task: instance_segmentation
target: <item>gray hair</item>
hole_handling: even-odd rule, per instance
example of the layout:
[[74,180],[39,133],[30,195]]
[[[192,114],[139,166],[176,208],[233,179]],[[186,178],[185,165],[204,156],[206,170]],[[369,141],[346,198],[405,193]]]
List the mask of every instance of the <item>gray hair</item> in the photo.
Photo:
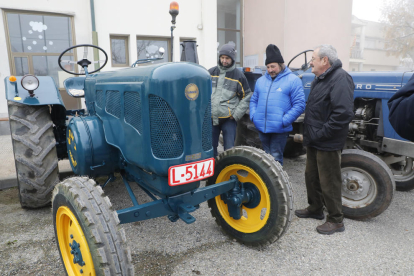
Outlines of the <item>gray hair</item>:
[[315,50],[319,49],[319,58],[328,57],[328,60],[331,66],[338,58],[338,57],[336,49],[331,45],[327,44],[323,44],[318,46],[313,50]]

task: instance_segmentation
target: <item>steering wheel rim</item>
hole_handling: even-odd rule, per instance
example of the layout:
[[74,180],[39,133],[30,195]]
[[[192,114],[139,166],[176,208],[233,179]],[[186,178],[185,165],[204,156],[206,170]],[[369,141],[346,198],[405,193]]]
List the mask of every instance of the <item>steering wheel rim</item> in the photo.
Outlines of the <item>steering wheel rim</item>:
[[306,50],[299,53],[290,60],[287,66],[290,69],[301,70],[301,68],[290,68],[290,65],[294,59],[295,59],[299,56],[303,54],[305,54],[305,63],[307,66],[307,68],[309,68],[308,65],[310,62],[311,61],[307,62],[307,58],[306,53],[309,52],[313,52],[314,50],[309,49],[311,50]]
[[[77,73],[68,71],[62,67],[61,60],[62,56],[67,52],[73,49],[81,47],[90,47],[95,48],[99,50],[104,53],[105,57],[105,61],[103,65],[96,70],[92,71],[93,72],[88,72],[88,74],[92,74],[99,71],[107,64],[108,60],[108,56],[106,52],[101,48],[95,45],[87,44],[80,44],[68,48],[60,54],[59,58],[58,59],[58,64],[61,69],[67,73],[74,75],[86,75],[86,73]],[[79,61],[75,63],[77,64],[80,66],[82,66],[78,63],[82,60],[79,60]],[[90,61],[86,59],[86,60],[90,62]]]

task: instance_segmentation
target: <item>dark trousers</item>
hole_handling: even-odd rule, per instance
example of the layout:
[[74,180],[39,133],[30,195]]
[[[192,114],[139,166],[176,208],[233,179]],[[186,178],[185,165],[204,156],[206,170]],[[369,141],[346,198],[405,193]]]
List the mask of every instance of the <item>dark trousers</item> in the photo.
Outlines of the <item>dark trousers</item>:
[[341,173],[341,151],[326,151],[318,150],[312,147],[307,147],[307,156],[305,174],[305,179],[309,204],[308,211],[314,213],[319,213],[323,211],[323,205],[325,205],[328,211],[327,221],[335,223],[340,223],[343,219],[342,205],[341,188],[342,184]]
[[286,145],[288,134],[289,133],[265,133],[259,132],[259,137],[261,141],[263,149],[265,152],[273,156],[273,158],[277,161],[283,166],[283,157],[284,149]]
[[222,118],[224,119],[219,119],[219,124],[215,126],[213,124],[212,129],[212,140],[214,152],[214,157],[218,156],[217,150],[219,139],[220,133],[222,130],[223,134],[224,150],[230,149],[230,148],[234,147],[234,144],[236,136],[237,123],[236,120],[228,118]]

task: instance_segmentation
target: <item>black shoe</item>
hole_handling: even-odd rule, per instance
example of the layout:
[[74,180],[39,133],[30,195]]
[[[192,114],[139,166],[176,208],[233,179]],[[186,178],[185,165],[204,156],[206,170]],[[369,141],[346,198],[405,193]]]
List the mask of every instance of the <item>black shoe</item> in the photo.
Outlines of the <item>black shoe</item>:
[[323,212],[319,213],[313,213],[309,212],[305,207],[305,209],[297,210],[295,210],[295,215],[300,218],[312,218],[320,220],[322,220],[326,217],[325,216]]
[[343,232],[345,229],[344,224],[343,222],[339,223],[325,222],[325,223],[316,227],[317,232],[321,234],[330,235],[336,232]]

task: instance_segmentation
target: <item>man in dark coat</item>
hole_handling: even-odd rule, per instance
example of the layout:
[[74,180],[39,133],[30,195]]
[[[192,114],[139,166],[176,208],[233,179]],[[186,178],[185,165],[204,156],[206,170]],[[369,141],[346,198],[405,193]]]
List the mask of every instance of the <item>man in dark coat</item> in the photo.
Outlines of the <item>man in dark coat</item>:
[[389,120],[391,124],[395,130],[401,137],[414,142],[414,74],[410,79],[405,86],[404,86],[395,94],[390,98],[388,102],[388,106],[390,111],[389,116]]
[[336,49],[330,45],[321,45],[314,50],[310,65],[315,76],[308,99],[305,111],[304,128],[304,144],[307,148],[307,156],[305,176],[309,206],[305,209],[295,211],[296,216],[303,218],[313,218],[321,220],[325,218],[323,211],[324,204],[328,212],[326,222],[315,229],[321,234],[330,234],[345,231],[343,220],[341,188],[342,184],[341,177],[341,151],[347,138],[348,126],[354,116],[353,107],[353,98],[354,84],[352,78],[342,67],[342,62],[338,59]]

